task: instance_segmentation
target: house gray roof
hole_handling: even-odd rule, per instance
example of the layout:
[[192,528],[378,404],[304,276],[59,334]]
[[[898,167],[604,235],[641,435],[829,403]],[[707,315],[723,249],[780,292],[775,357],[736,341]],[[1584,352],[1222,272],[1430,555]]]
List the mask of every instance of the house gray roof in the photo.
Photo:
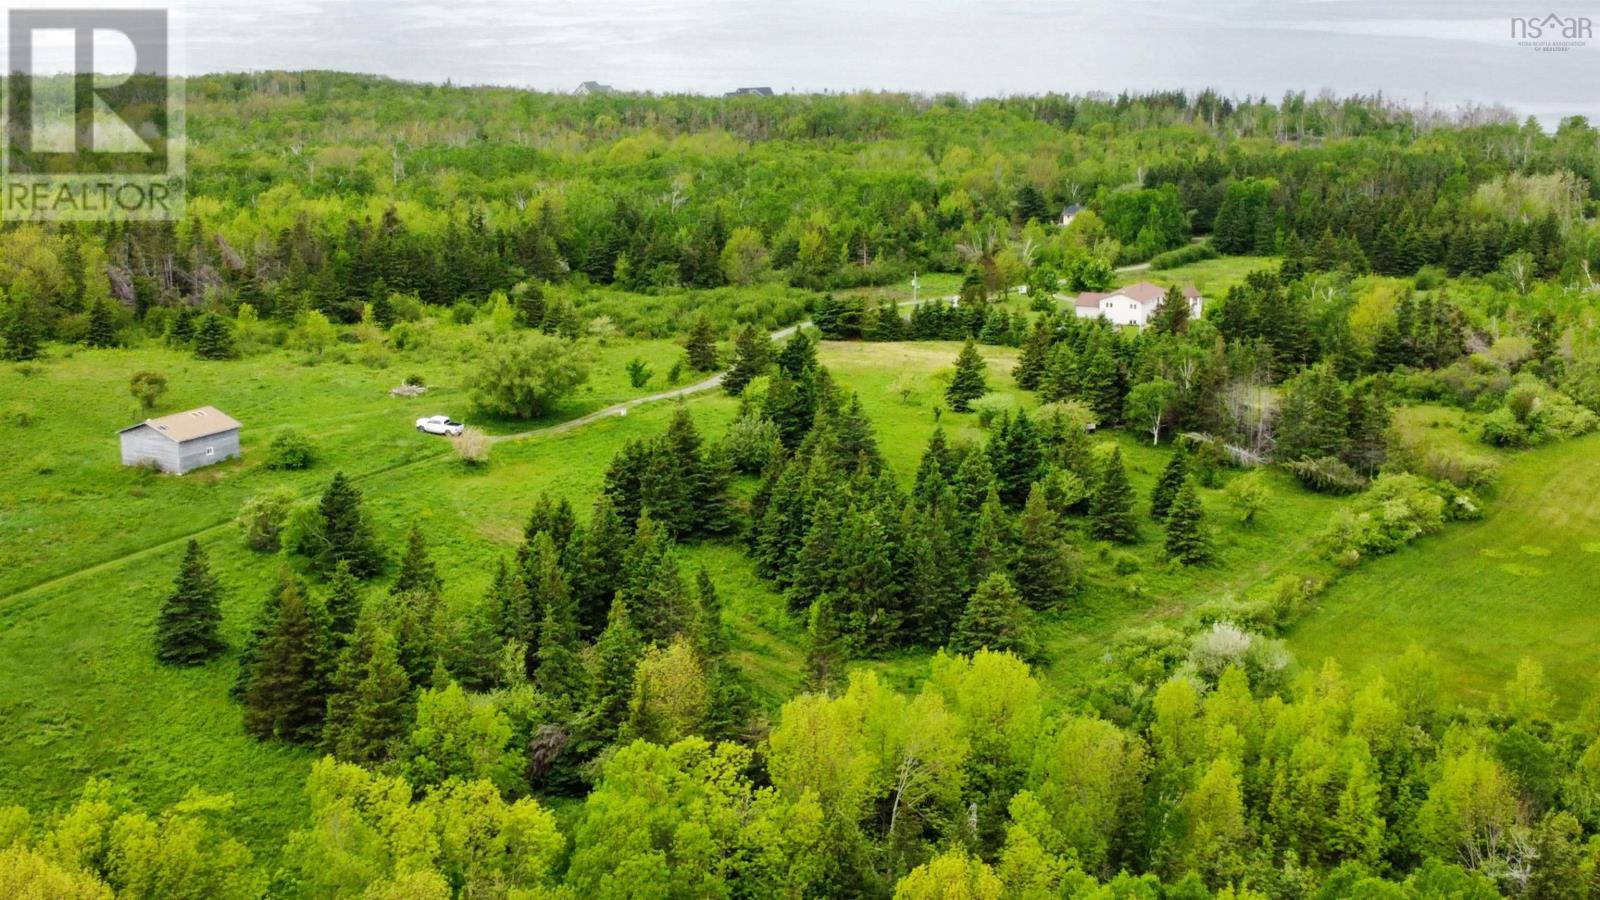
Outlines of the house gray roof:
[[119,430],[119,434],[144,426],[148,426],[170,439],[180,443],[240,428],[241,423],[212,406],[207,406],[145,421]]
[[[1125,296],[1141,304],[1155,303],[1164,297],[1167,289],[1150,282],[1140,282],[1135,284],[1125,286],[1110,292],[1085,292],[1078,295],[1075,302],[1076,306],[1089,308],[1098,307],[1101,300],[1114,295]],[[1191,285],[1185,285],[1182,290],[1185,297],[1191,300],[1202,297],[1201,293]]]

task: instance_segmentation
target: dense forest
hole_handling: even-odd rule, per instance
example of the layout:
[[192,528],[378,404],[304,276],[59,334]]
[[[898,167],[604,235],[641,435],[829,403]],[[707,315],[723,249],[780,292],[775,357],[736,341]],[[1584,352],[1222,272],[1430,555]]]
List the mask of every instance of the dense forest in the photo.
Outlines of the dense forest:
[[[81,773],[81,799],[58,808],[0,791],[0,893],[25,897],[603,897],[1562,898],[1600,895],[1600,693],[1573,699],[1532,659],[1482,704],[1451,693],[1436,653],[1419,643],[1381,675],[1296,663],[1284,634],[1340,580],[1482,515],[1495,498],[1496,464],[1405,440],[1396,418],[1407,408],[1449,409],[1496,460],[1583,438],[1600,427],[1600,134],[1576,118],[1551,133],[1495,115],[1443,118],[1368,98],[1228,99],[1211,93],[983,100],[886,94],[756,97],[558,96],[309,72],[205,77],[189,82],[190,193],[182,222],[108,225],[11,224],[0,231],[0,346],[22,385],[5,415],[20,429],[53,411],[27,405],[28,389],[86,358],[114,360],[120,403],[158,408],[175,361],[245,371],[410,366],[447,355],[485,425],[453,439],[450,479],[479,478],[528,420],[547,424],[615,356],[636,396],[652,382],[645,351],[669,347],[672,385],[697,372],[719,406],[677,403],[662,423],[614,433],[592,497],[503,485],[525,516],[518,534],[441,527],[419,497],[398,529],[381,525],[359,480],[329,466],[313,428],[283,427],[252,465],[273,476],[316,475],[249,495],[228,527],[177,539],[145,632],[128,639],[163,669],[211,673],[200,689],[227,696],[251,740],[306,753],[305,803],[271,852],[235,834],[257,826],[232,797],[196,788],[161,810],[109,771]],[[887,417],[827,360],[829,346],[929,346],[942,356],[931,398],[904,375],[889,389],[912,399]],[[1271,565],[1236,552],[1301,501],[1319,505],[1288,564],[1236,591],[1204,591],[1191,574]],[[1114,287],[1144,267],[1168,292],[1142,330],[1075,315],[1070,295]],[[1243,257],[1261,258],[1195,315],[1174,273]],[[774,599],[763,612],[796,646],[755,648],[726,612],[730,591]],[[1089,634],[1111,595],[1136,607],[1093,652],[1063,663],[1060,635]],[[912,277],[948,279],[955,297],[897,293]],[[1161,463],[1148,491],[1132,454],[1154,448]],[[914,469],[895,468],[886,449],[915,439]],[[250,595],[247,620],[225,620],[228,593]],[[776,693],[764,670],[787,666],[796,690]],[[106,480],[74,486],[73,497],[122,489]]]

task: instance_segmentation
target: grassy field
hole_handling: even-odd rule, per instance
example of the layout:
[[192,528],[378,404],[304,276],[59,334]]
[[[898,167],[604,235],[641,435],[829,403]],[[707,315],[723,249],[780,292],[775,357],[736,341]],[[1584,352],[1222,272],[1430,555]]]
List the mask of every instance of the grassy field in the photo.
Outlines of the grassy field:
[[[403,359],[387,370],[336,362],[306,368],[279,354],[226,363],[199,363],[164,350],[63,353],[31,374],[0,370],[0,392],[34,410],[35,423],[18,430],[27,449],[0,462],[10,487],[0,507],[0,722],[0,800],[45,810],[71,799],[88,776],[112,777],[150,807],[172,803],[192,785],[237,796],[234,827],[268,861],[303,811],[302,785],[312,752],[254,740],[243,733],[239,708],[226,697],[236,669],[233,657],[188,672],[159,667],[151,656],[150,633],[189,534],[198,534],[224,587],[225,634],[237,646],[284,559],[247,550],[230,520],[245,497],[280,483],[312,494],[340,467],[357,476],[381,540],[396,549],[413,522],[426,533],[452,604],[480,596],[495,558],[509,554],[540,491],[569,498],[585,517],[611,458],[625,439],[658,435],[674,411],[667,401],[569,431],[498,444],[486,470],[463,468],[442,441],[412,431],[411,419],[434,410],[470,416],[459,363]],[[1593,440],[1519,457],[1502,492],[1510,507],[1421,546],[1446,548],[1469,542],[1449,576],[1471,585],[1484,573],[1524,587],[1524,594],[1483,594],[1477,605],[1435,603],[1436,623],[1398,603],[1397,579],[1437,579],[1432,551],[1412,550],[1353,574],[1294,638],[1302,661],[1330,652],[1357,665],[1411,639],[1477,641],[1481,655],[1535,641],[1548,627],[1525,613],[1509,628],[1496,619],[1517,612],[1503,597],[1537,597],[1561,583],[1561,615],[1582,622],[1584,586],[1596,578],[1600,482]],[[1217,564],[1196,569],[1169,566],[1162,557],[1160,526],[1144,519],[1142,543],[1123,551],[1138,562],[1132,578],[1115,573],[1113,555],[1084,539],[1089,587],[1071,606],[1040,622],[1049,659],[1043,670],[1064,696],[1122,627],[1178,616],[1200,602],[1242,593],[1285,572],[1316,569],[1315,541],[1339,503],[1273,474],[1271,507],[1253,527],[1235,523],[1219,490],[1202,491],[1220,552]],[[937,412],[959,344],[824,343],[819,355],[845,389],[860,394],[887,461],[907,486],[935,426],[955,440],[983,440],[977,415]],[[119,467],[114,430],[141,417],[124,391],[127,375],[136,368],[160,368],[173,382],[162,412],[213,402],[246,422],[245,459],[179,478],[144,476]],[[763,703],[772,710],[800,687],[805,633],[733,539],[681,548],[686,572],[704,565],[716,580],[734,631],[733,651]],[[621,377],[620,362],[636,354],[671,364],[672,344],[619,342],[603,351],[615,365],[596,366],[593,388],[562,405],[562,419],[665,386],[656,381],[636,391]],[[274,428],[291,421],[302,425],[319,443],[322,459],[307,473],[281,473],[260,466],[261,452]],[[1123,448],[1141,511],[1171,449],[1108,433]],[[1037,402],[1011,382],[1016,350],[983,346],[991,394],[982,402],[1012,408]],[[1430,440],[1466,443],[1468,424],[1436,409],[1406,415],[1403,429]],[[1575,465],[1586,474],[1589,512],[1549,519],[1558,474]],[[734,416],[738,402],[715,390],[685,401],[705,435],[714,439]],[[865,662],[902,685],[927,673],[928,653]],[[438,387],[423,400],[394,400],[386,390],[414,369]],[[1486,672],[1509,671],[1519,649],[1477,666]],[[1541,648],[1554,675],[1565,644]],[[1557,545],[1536,536],[1559,527],[1574,538]],[[1595,634],[1572,629],[1574,654]],[[1393,622],[1372,614],[1387,603]]]
[[1148,269],[1118,273],[1115,284],[1119,286],[1148,280],[1161,285],[1175,284],[1184,285],[1192,284],[1208,297],[1221,297],[1232,286],[1242,282],[1249,273],[1264,268],[1276,268],[1279,261],[1276,257],[1226,256],[1169,269],[1158,270]]
[[1385,668],[1413,642],[1437,653],[1449,687],[1460,698],[1480,702],[1508,682],[1520,657],[1539,660],[1568,710],[1590,694],[1600,662],[1600,467],[1600,436],[1593,436],[1524,452],[1507,459],[1485,517],[1479,521],[1451,525],[1442,534],[1424,539],[1390,557],[1370,561],[1333,587],[1318,606],[1291,633],[1291,648],[1304,665],[1332,656],[1350,672]]

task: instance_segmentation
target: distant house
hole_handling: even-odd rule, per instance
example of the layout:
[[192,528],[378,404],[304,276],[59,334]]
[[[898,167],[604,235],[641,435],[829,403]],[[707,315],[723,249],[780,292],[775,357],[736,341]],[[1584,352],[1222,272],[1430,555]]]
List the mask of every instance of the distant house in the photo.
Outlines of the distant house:
[[593,81],[584,81],[572,92],[577,95],[604,94],[609,94],[615,92],[612,86]]
[[[1080,318],[1104,317],[1117,325],[1145,326],[1165,296],[1167,289],[1150,282],[1141,282],[1119,288],[1111,293],[1083,292],[1075,300],[1076,315]],[[1202,313],[1203,297],[1193,286],[1185,286],[1182,290],[1190,305],[1191,316],[1198,318]]]
[[740,87],[724,95],[728,97],[745,96],[773,96],[774,92],[769,86],[756,86],[754,87]]
[[1063,227],[1070,225],[1074,218],[1085,208],[1081,205],[1075,203],[1064,208],[1061,215],[1059,224]]
[[242,424],[211,405],[146,421],[120,430],[122,463],[130,466],[152,461],[164,472],[180,474],[241,455],[239,433]]

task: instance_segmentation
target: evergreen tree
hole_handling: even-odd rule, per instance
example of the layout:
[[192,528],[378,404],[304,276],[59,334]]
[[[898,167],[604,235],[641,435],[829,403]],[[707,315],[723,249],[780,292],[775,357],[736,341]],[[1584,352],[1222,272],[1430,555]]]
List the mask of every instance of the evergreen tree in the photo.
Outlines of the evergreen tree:
[[411,683],[407,673],[400,664],[395,638],[374,611],[365,611],[361,616],[348,644],[340,653],[328,699],[322,738],[323,751],[345,760],[371,766],[381,763],[392,756],[392,749],[407,733],[411,724],[410,705]]
[[96,348],[108,348],[116,345],[114,313],[108,301],[102,299],[96,301],[91,307],[85,339],[86,345]]
[[953,475],[957,461],[952,454],[942,427],[936,426],[920,460],[915,479],[912,495],[918,501],[925,504],[933,502],[948,484]]
[[671,548],[671,538],[647,515],[643,515],[635,532],[634,545],[630,548],[625,564],[627,591],[631,615],[645,642],[665,644],[688,627],[693,621],[692,608]]
[[1152,332],[1156,334],[1179,335],[1187,330],[1191,313],[1190,301],[1179,286],[1171,285],[1152,316],[1149,324]]
[[1158,521],[1164,521],[1178,492],[1189,475],[1188,466],[1188,451],[1182,443],[1172,454],[1158,479],[1151,496],[1151,516]]
[[1025,184],[1019,191],[1017,201],[1017,214],[1019,222],[1025,225],[1031,222],[1044,221],[1051,218],[1043,196],[1032,184]]
[[1204,511],[1192,480],[1186,480],[1173,501],[1166,523],[1166,535],[1165,546],[1168,556],[1187,565],[1198,565],[1209,561],[1212,557],[1211,542],[1204,523]]
[[437,597],[441,594],[442,584],[434,564],[428,552],[425,538],[419,527],[414,525],[408,535],[406,550],[401,561],[400,571],[390,593],[397,595],[417,591],[425,592]]
[[[524,646],[526,674],[533,678],[542,659],[541,651],[544,639],[543,625],[551,617],[551,606],[563,607],[554,614],[557,621],[564,628],[568,617],[563,608],[571,606],[571,592],[554,541],[547,532],[541,531],[534,536],[531,550],[524,564],[523,575],[525,601],[517,610],[513,636]],[[575,639],[575,615],[573,626]]]
[[1013,546],[1013,537],[1009,520],[999,500],[997,492],[992,488],[978,514],[976,525],[973,529],[969,550],[969,585],[980,583],[992,574],[1009,570]]
[[194,353],[196,358],[204,360],[218,360],[231,358],[234,354],[234,343],[231,329],[226,320],[216,313],[208,313],[203,316],[195,334],[195,342]]
[[642,642],[630,619],[626,601],[619,593],[610,604],[606,626],[594,646],[595,669],[590,684],[590,699],[589,724],[594,737],[601,742],[608,742],[614,739],[627,717],[635,682],[635,674],[643,649]]
[[584,682],[575,605],[563,581],[558,590],[553,587],[544,598],[543,615],[539,629],[538,662],[534,675],[534,681],[540,692],[561,710],[573,710],[580,704],[586,692]]
[[947,524],[949,508],[920,509],[909,503],[902,512],[901,537],[894,567],[902,586],[903,603],[902,626],[903,643],[917,642],[937,646],[950,632],[960,615],[963,597],[959,555],[955,551]]
[[848,655],[848,643],[833,596],[825,593],[814,602],[809,612],[805,688],[809,691],[829,692],[843,681]]
[[1284,461],[1342,455],[1344,449],[1349,412],[1342,384],[1327,364],[1319,364],[1297,375],[1285,387],[1275,439],[1275,457]]
[[1122,543],[1132,543],[1138,540],[1137,526],[1133,513],[1133,496],[1123,463],[1120,447],[1115,447],[1107,458],[1098,484],[1091,498],[1090,517],[1090,531],[1094,538]]
[[1031,486],[1039,477],[1043,468],[1043,450],[1037,430],[1025,410],[1019,410],[1014,418],[1008,415],[1002,421],[1000,428],[987,447],[1001,500],[1010,508],[1020,508],[1025,501]]
[[311,742],[318,737],[326,711],[330,662],[325,622],[321,611],[296,589],[283,594],[273,625],[259,647],[243,697],[246,729],[260,738],[274,738],[297,743]]
[[687,362],[691,369],[701,372],[715,371],[719,366],[716,344],[716,333],[709,317],[702,312],[695,320],[687,337],[685,347]]
[[946,392],[946,397],[953,411],[968,412],[971,408],[971,402],[987,393],[988,389],[984,375],[986,364],[979,354],[973,341],[969,338],[957,358],[955,373]]
[[1013,370],[1013,377],[1020,388],[1027,390],[1038,390],[1043,383],[1055,344],[1054,335],[1054,317],[1046,314],[1037,320],[1024,343],[1017,367]]
[[316,557],[320,570],[331,574],[341,562],[347,563],[350,573],[361,579],[377,574],[382,567],[383,557],[373,537],[361,505],[361,493],[342,472],[337,472],[318,502],[321,522],[321,542]]
[[372,319],[381,327],[385,329],[391,328],[398,319],[386,285],[380,279],[374,286],[372,293],[371,308]]
[[225,648],[219,632],[221,618],[218,581],[210,571],[206,555],[197,541],[190,539],[173,592],[164,603],[158,618],[156,638],[156,655],[161,662],[172,665],[196,665],[215,657]]
[[1347,438],[1341,459],[1355,470],[1369,476],[1375,474],[1387,458],[1388,431],[1393,419],[1381,389],[1371,378],[1349,391],[1347,407]]
[[288,566],[284,565],[279,568],[274,582],[257,612],[240,653],[234,682],[230,687],[230,696],[237,701],[242,701],[249,684],[260,648],[275,625],[283,597],[292,592],[297,593],[304,590],[298,578]]
[[971,654],[983,649],[1000,652],[1010,652],[1027,659],[1034,654],[1037,646],[1032,629],[1031,616],[1007,577],[1002,573],[994,573],[984,580],[970,598],[950,642],[951,649],[959,653]]
[[728,650],[727,632],[722,618],[722,605],[715,586],[707,569],[701,566],[696,574],[697,623],[697,649],[706,660],[718,659]]
[[326,604],[330,622],[330,632],[340,643],[352,633],[359,619],[362,605],[359,583],[351,572],[348,561],[340,560],[336,565],[331,579],[328,599]]
[[34,304],[22,299],[13,299],[0,332],[0,337],[3,348],[0,358],[14,362],[24,362],[37,359],[40,352],[41,328]]
[[733,396],[740,395],[749,382],[765,372],[770,363],[770,340],[753,325],[748,325],[736,335],[733,362],[723,377],[722,386],[727,393]]
[[622,584],[624,560],[630,540],[627,530],[608,495],[602,493],[596,500],[588,527],[583,533],[571,570],[572,592],[577,604],[577,614],[580,635],[587,639],[599,634],[605,626],[611,599]]
[[650,464],[652,454],[649,445],[637,439],[629,439],[612,459],[605,476],[605,492],[619,519],[631,530],[643,511],[646,471]]
[[1026,503],[1017,523],[1017,549],[1012,567],[1013,581],[1024,602],[1035,610],[1051,609],[1078,587],[1080,567],[1076,553],[1063,539],[1057,514],[1048,506],[1043,485],[1035,484],[1029,493]]

